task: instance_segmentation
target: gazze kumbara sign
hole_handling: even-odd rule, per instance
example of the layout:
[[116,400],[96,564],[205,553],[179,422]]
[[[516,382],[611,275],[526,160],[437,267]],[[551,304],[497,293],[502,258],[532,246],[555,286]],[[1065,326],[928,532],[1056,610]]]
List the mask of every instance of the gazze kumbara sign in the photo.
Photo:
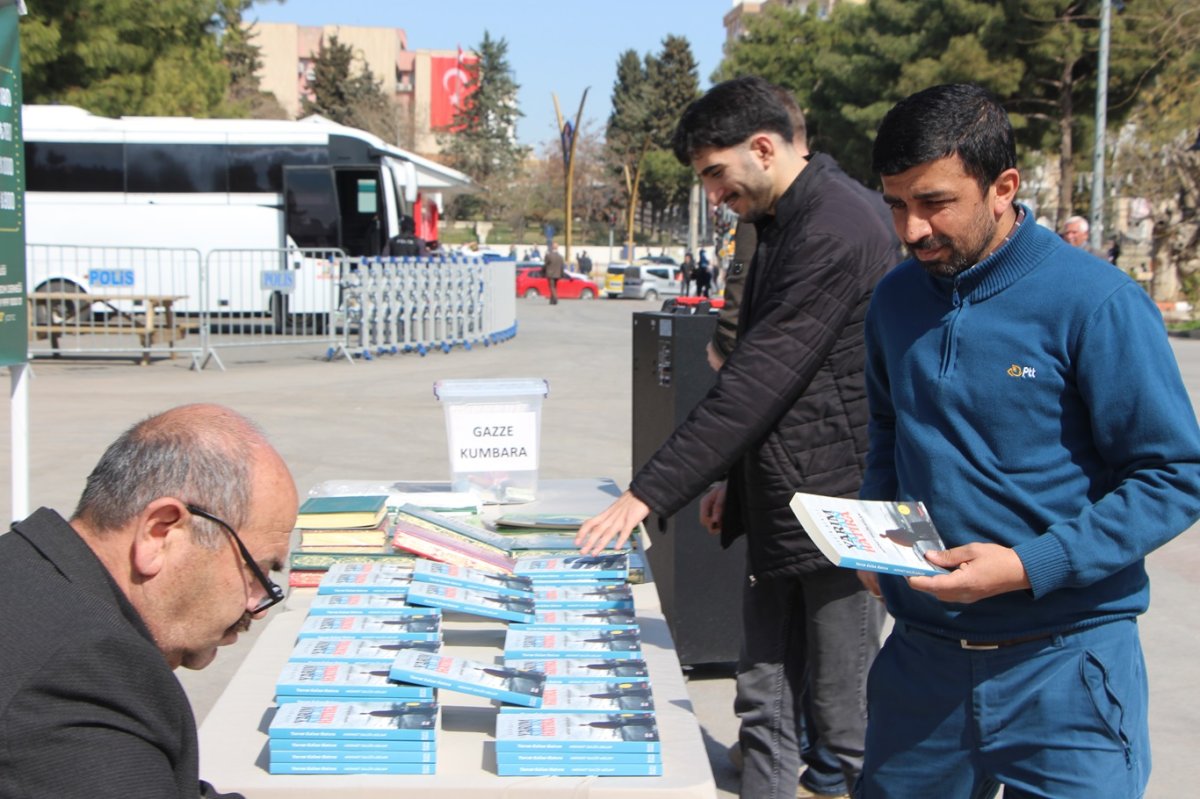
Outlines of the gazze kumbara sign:
[[478,412],[466,407],[451,409],[450,434],[453,445],[451,449],[451,468],[455,472],[506,471],[532,471],[538,469],[538,434],[537,413],[533,411],[513,412]]

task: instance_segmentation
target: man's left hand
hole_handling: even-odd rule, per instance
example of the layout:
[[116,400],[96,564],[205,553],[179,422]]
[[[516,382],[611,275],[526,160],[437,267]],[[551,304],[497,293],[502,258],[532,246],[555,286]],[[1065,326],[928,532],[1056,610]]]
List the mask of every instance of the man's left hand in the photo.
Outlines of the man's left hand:
[[950,570],[949,574],[908,578],[908,583],[913,589],[930,593],[942,602],[970,603],[1004,593],[1031,588],[1022,562],[1013,549],[1001,545],[988,543],[973,543],[964,546],[927,553],[927,560],[933,564]]

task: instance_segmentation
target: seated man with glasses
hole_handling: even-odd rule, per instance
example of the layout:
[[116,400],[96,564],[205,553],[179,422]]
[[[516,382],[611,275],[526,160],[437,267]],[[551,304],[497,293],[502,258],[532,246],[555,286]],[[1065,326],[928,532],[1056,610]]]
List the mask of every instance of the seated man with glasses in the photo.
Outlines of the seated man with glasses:
[[219,646],[231,644],[260,614],[284,598],[284,591],[266,576],[283,565],[297,509],[297,493],[287,466],[254,423],[226,407],[190,404],[136,423],[108,448],[90,476],[71,521],[44,507],[0,537],[0,748],[0,796],[57,797],[220,797],[199,779],[196,725],[187,697],[172,671],[180,665],[199,670],[213,661]]

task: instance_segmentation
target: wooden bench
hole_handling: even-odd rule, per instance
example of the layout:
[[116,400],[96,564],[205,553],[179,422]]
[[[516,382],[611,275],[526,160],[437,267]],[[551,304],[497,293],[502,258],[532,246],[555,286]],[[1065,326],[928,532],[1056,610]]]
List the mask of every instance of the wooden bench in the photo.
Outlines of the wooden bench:
[[[142,350],[140,361],[142,365],[148,365],[152,346],[166,342],[173,351],[174,343],[199,329],[199,323],[190,321],[181,322],[176,319],[174,307],[178,301],[186,299],[186,295],[106,294],[93,294],[78,292],[51,291],[31,293],[28,297],[30,339],[48,340],[57,357],[60,338],[64,335],[89,334],[132,334],[138,337]],[[91,307],[96,302],[108,307],[108,318],[101,322],[51,318],[55,304],[61,307],[74,303],[71,315],[78,317],[83,313],[90,321],[92,317]],[[50,312],[46,321],[37,322],[38,309]],[[116,303],[132,303],[136,310],[119,307]]]

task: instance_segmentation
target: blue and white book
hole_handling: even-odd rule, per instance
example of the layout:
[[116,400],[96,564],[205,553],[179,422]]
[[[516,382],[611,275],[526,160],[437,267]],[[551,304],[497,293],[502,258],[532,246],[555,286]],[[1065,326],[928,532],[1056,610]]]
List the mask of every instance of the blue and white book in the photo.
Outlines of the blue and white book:
[[407,604],[408,585],[387,593],[354,593],[317,595],[313,598],[308,612],[308,616],[331,615],[403,615],[410,612],[418,614],[428,612],[428,608],[423,607],[413,608]]
[[305,701],[281,704],[269,726],[268,733],[271,739],[286,738],[436,740],[439,712],[437,703],[419,702],[344,702]]
[[422,740],[414,739],[383,739],[270,737],[269,742],[270,751],[317,752],[383,751],[422,752],[436,752],[437,742],[433,739]]
[[630,609],[634,607],[632,591],[629,585],[623,583],[609,584],[592,582],[587,584],[552,586],[535,585],[534,596],[536,610],[567,609]]
[[543,580],[552,581],[557,578],[586,575],[593,579],[607,579],[626,580],[628,576],[628,556],[624,553],[611,553],[587,556],[575,554],[552,557],[517,557],[513,574],[529,576],[538,582]]
[[281,749],[271,744],[269,748],[269,760],[274,763],[296,762],[327,763],[371,762],[378,763],[437,763],[437,754],[435,750],[326,750],[322,751]]
[[485,617],[520,622],[529,622],[534,620],[534,602],[532,593],[522,597],[472,589],[460,586],[442,585],[415,581],[410,590],[408,600],[411,604],[442,608]]
[[615,777],[658,776],[663,775],[663,766],[659,764],[643,764],[625,763],[603,764],[599,763],[581,764],[566,762],[559,764],[527,764],[504,762],[497,762],[497,775],[502,777],[521,776],[594,776],[598,777],[611,776]]
[[458,565],[419,558],[414,561],[413,580],[443,585],[451,585],[465,587],[484,592],[528,598],[532,590],[532,581],[529,577],[501,573],[489,572]]
[[506,634],[504,652],[506,658],[560,659],[583,658],[629,659],[641,659],[640,637],[636,631],[615,629],[557,631],[553,630],[522,631],[509,628]]
[[524,671],[532,671],[544,674],[549,682],[617,682],[649,679],[648,667],[644,660],[592,659],[540,659],[504,658],[504,665]]
[[530,623],[510,625],[510,629],[531,630],[535,629],[550,630],[601,629],[639,629],[634,611],[628,609],[560,610],[536,610],[534,621]]
[[578,751],[521,751],[506,751],[497,753],[497,762],[512,764],[546,764],[551,765],[567,763],[578,764],[596,763],[601,764],[634,764],[653,765],[662,763],[662,752]]
[[497,757],[504,752],[529,750],[658,752],[662,750],[654,714],[551,714],[531,713],[498,714],[496,725],[496,745]]
[[[599,713],[654,712],[654,701],[649,682],[641,681],[578,683],[547,681],[542,694],[542,703],[538,709],[542,712]],[[524,708],[500,707],[500,712],[526,712]]]
[[284,667],[276,683],[276,698],[278,702],[295,701],[317,697],[340,700],[360,699],[414,701],[434,701],[436,692],[431,688],[392,681],[389,676],[390,664],[366,662],[288,662]]
[[401,594],[407,590],[412,578],[412,568],[409,562],[399,564],[372,562],[350,562],[333,564],[322,579],[318,586],[318,594],[363,593],[384,593]]
[[397,763],[393,762],[373,763],[350,762],[346,763],[313,763],[283,762],[271,760],[268,765],[268,772],[275,775],[290,774],[376,774],[403,775],[436,774],[436,763]]
[[298,638],[331,637],[360,638],[401,641],[441,641],[441,611],[436,608],[427,608],[423,614],[409,614],[397,617],[377,615],[345,616],[323,615],[312,616],[305,619],[298,633]]
[[409,652],[397,655],[389,672],[392,679],[494,699],[528,707],[539,707],[545,679],[544,675],[447,655]]
[[333,637],[331,638],[307,638],[298,640],[288,660],[295,662],[305,661],[326,662],[351,662],[358,661],[390,664],[397,653],[411,649],[427,652],[437,652],[440,648],[440,641],[390,641],[356,638]]

